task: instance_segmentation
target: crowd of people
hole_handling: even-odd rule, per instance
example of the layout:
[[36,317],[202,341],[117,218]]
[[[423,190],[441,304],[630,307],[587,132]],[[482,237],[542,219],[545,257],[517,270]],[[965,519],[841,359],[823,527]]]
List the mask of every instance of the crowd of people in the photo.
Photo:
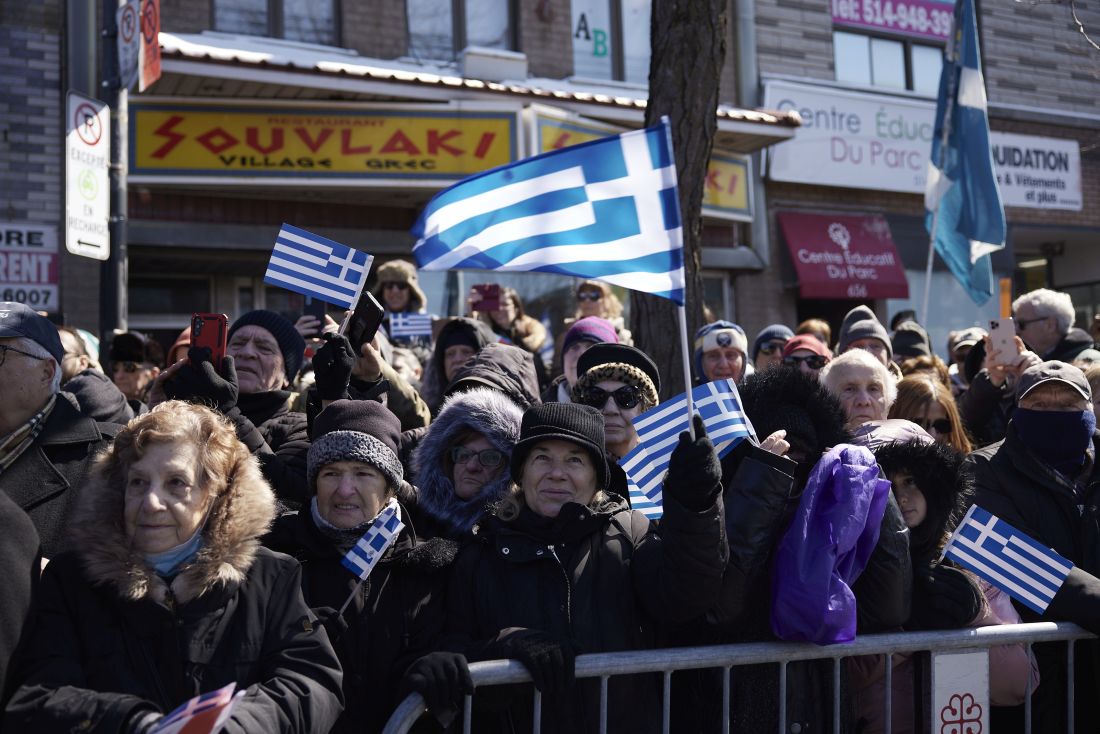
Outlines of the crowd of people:
[[[951,334],[943,361],[912,313],[899,314],[888,330],[868,306],[852,308],[835,333],[821,318],[747,331],[732,321],[713,320],[693,335],[695,382],[733,381],[756,433],[720,459],[700,417],[674,441],[657,521],[631,508],[628,477],[618,462],[640,442],[633,420],[661,402],[662,376],[653,358],[635,346],[613,289],[595,280],[576,285],[576,313],[556,332],[526,313],[518,293],[506,288],[491,311],[472,290],[464,314],[412,337],[390,326],[396,314],[424,314],[427,301],[412,264],[395,260],[378,267],[376,292],[388,315],[377,335],[356,350],[334,321],[254,310],[231,319],[225,357],[217,363],[183,331],[170,349],[134,331],[115,336],[102,366],[81,330],[53,323],[19,303],[0,303],[0,558],[8,587],[0,602],[0,684],[3,732],[100,731],[145,734],[180,703],[233,682],[243,692],[225,732],[379,732],[398,703],[412,691],[425,697],[428,729],[448,729],[472,688],[469,662],[516,659],[531,673],[531,685],[478,692],[473,730],[509,732],[532,728],[532,685],[542,692],[543,731],[595,731],[601,716],[600,679],[574,679],[577,654],[783,639],[833,643],[867,633],[965,628],[1036,620],[1071,621],[1100,634],[1100,465],[1096,460],[1100,357],[1094,335],[1077,328],[1069,296],[1041,288],[1015,299],[1015,350],[996,350],[985,330],[967,324]],[[690,671],[673,676],[671,722],[674,731],[718,732],[726,699],[733,732],[776,731],[782,694],[790,731],[822,731],[838,717],[845,731],[885,731],[885,659],[857,656],[841,667],[843,697],[833,700],[832,662],[791,662],[783,695],[773,665],[736,673],[724,698],[721,671]],[[1066,692],[1073,685],[1077,731],[1100,728],[1100,645],[1079,643],[1069,681],[1064,645],[1009,645],[990,650],[989,682],[994,731],[1022,731],[1026,695],[1039,731],[1066,730]],[[1043,616],[941,556],[942,547],[968,507],[976,503],[1072,561],[1075,566]],[[611,677],[605,714],[609,732],[657,731],[663,722],[660,675]],[[893,732],[920,732],[924,681],[921,656],[897,654],[890,691]],[[364,579],[343,562],[367,537],[377,557]]]

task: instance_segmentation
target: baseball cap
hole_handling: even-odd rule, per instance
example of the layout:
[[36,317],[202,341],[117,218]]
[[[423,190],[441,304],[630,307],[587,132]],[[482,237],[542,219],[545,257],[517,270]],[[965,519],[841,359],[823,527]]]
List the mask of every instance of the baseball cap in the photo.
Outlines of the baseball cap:
[[1024,371],[1020,376],[1017,387],[1017,401],[1021,400],[1030,392],[1040,385],[1054,381],[1061,382],[1072,388],[1086,400],[1091,400],[1091,388],[1081,369],[1065,362],[1051,360],[1036,365]]
[[986,331],[978,327],[971,327],[962,330],[957,334],[952,342],[951,349],[952,352],[961,347],[972,346],[983,340],[986,335]]
[[50,321],[25,305],[15,302],[0,302],[0,338],[16,338],[25,337],[30,339],[46,349],[60,365],[64,355],[64,349],[56,328]]

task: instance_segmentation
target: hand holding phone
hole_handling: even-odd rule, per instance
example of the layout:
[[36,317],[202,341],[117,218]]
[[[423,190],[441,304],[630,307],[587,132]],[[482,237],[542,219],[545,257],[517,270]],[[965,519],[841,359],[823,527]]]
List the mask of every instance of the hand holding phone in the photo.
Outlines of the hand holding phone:
[[226,314],[205,313],[196,313],[192,315],[190,341],[190,347],[209,348],[211,353],[211,361],[216,371],[220,372],[223,360],[226,354],[228,323],[228,318]]
[[480,295],[480,299],[473,304],[476,310],[480,312],[487,312],[500,310],[501,306],[501,288],[499,284],[481,284],[473,286],[473,290]]
[[996,364],[1007,366],[1015,363],[1019,353],[1016,341],[1016,332],[1013,317],[1005,317],[990,321],[990,342],[992,362]]
[[385,310],[370,292],[364,291],[360,297],[354,310],[343,326],[341,332],[347,336],[355,353],[360,355],[362,344],[372,341],[385,315]]

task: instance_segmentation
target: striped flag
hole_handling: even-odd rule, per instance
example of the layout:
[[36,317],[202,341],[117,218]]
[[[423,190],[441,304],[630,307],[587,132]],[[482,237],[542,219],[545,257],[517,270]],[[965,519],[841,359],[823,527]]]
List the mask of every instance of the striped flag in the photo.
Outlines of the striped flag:
[[413,338],[426,336],[430,337],[432,333],[432,325],[433,319],[430,314],[410,313],[390,313],[389,318],[389,334],[392,340]]
[[[627,475],[632,508],[653,519],[659,518],[663,514],[662,488],[671,455],[681,432],[688,430],[689,424],[685,394],[681,394],[636,417],[633,421],[640,443],[619,462]],[[693,408],[703,419],[707,432],[720,458],[725,456],[742,439],[755,434],[748,416],[744,414],[735,383],[727,379],[702,384],[692,390]]]
[[353,309],[363,288],[373,260],[373,256],[312,233],[284,223],[278,235],[264,278],[264,282],[349,309]]
[[1043,614],[1073,566],[1071,562],[980,507],[972,505],[947,543],[942,555],[967,568],[1036,612]]
[[352,547],[341,561],[344,566],[362,580],[365,580],[385,551],[396,539],[404,527],[400,515],[400,509],[396,499],[391,497],[384,508],[357,543]]
[[231,714],[237,700],[245,694],[243,690],[234,694],[236,683],[231,683],[221,688],[195,697],[186,702],[158,721],[148,734],[213,734],[219,731]]
[[591,278],[671,299],[682,306],[684,297],[683,247],[676,172],[668,124],[666,119],[660,125],[557,150],[469,177],[435,195],[411,231],[417,240],[412,252],[424,270],[479,269],[497,271],[541,271]]

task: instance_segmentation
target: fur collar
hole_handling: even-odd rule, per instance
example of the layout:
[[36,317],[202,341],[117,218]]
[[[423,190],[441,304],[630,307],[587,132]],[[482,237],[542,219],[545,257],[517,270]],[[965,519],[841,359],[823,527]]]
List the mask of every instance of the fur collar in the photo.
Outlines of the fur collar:
[[419,444],[413,456],[418,507],[458,535],[466,535],[486,509],[501,498],[509,490],[511,479],[507,465],[498,479],[483,486],[478,495],[464,502],[455,493],[452,480],[445,469],[445,455],[456,435],[469,427],[485,435],[493,447],[509,456],[519,436],[522,411],[514,402],[502,393],[485,388],[478,388],[448,398],[439,414]]
[[[195,561],[185,567],[172,581],[171,592],[176,601],[183,603],[193,600],[219,587],[232,588],[243,582],[256,557],[260,545],[259,538],[266,533],[275,517],[275,495],[262,475],[256,457],[250,457],[242,465],[236,477],[213,503],[204,532],[203,544]],[[125,600],[136,601],[148,598],[163,604],[168,595],[169,587],[145,561],[143,556],[129,547],[123,520],[124,488],[111,485],[97,470],[79,493],[72,517],[73,533],[78,554],[92,584],[112,587]]]

